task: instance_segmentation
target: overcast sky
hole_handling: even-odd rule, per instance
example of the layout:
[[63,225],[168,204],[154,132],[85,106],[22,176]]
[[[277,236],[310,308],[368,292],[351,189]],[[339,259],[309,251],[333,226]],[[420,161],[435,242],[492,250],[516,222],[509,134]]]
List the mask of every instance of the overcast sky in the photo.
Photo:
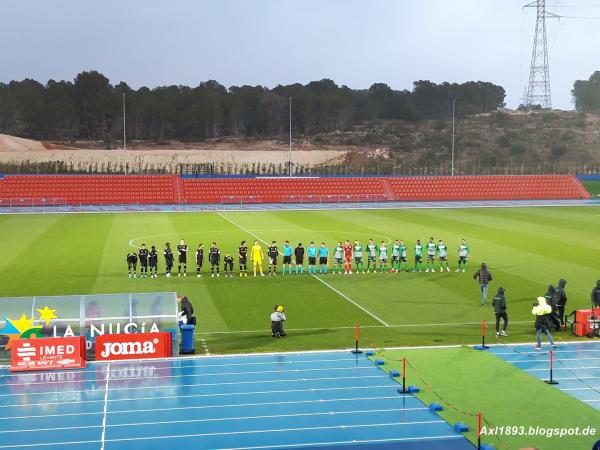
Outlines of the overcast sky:
[[[522,9],[523,0],[142,0],[2,0],[0,27],[0,82],[30,78],[45,82],[49,79],[72,79],[82,70],[97,70],[105,74],[113,84],[124,81],[133,87],[175,84],[197,85],[200,81],[215,79],[226,86],[248,84],[269,86],[329,78],[353,88],[367,88],[374,82],[385,82],[395,89],[411,89],[413,80],[425,79],[440,82],[488,81],[504,86],[508,107],[517,107],[527,81],[535,21],[535,8]],[[548,19],[548,36],[553,107],[563,109],[573,109],[570,90],[575,79],[586,79],[596,70],[600,70],[600,20]],[[553,11],[566,16],[600,17],[600,0],[548,0],[548,4],[558,5]]]

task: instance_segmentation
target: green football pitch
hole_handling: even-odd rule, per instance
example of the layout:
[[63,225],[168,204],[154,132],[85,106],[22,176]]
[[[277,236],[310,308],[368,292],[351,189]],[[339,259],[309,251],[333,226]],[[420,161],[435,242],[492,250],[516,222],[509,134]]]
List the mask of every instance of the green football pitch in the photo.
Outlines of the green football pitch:
[[[500,285],[506,289],[510,324],[505,342],[524,342],[533,340],[532,301],[560,278],[567,278],[568,312],[589,305],[589,293],[600,274],[598,270],[600,207],[540,207],[532,208],[504,208],[229,212],[1,215],[0,297],[16,296],[173,291],[191,298],[198,318],[197,352],[223,353],[338,348],[354,345],[354,325],[361,326],[361,346],[376,347],[477,343],[482,319],[490,322],[489,339],[493,341],[493,308],[480,306],[479,288],[472,276],[481,262],[486,261],[494,276],[489,295],[490,299]],[[325,241],[331,249],[338,240],[382,240],[405,239],[411,251],[417,237],[424,242],[431,236],[444,239],[450,248],[450,262],[455,269],[458,240],[466,238],[472,251],[466,273],[399,273],[339,275],[295,275],[239,278],[235,278],[210,278],[205,262],[203,277],[196,279],[193,253],[198,243],[217,242],[223,254],[235,254],[240,240],[289,241],[293,244]],[[125,253],[143,242],[161,249],[168,240],[174,247],[182,237],[190,245],[188,277],[164,278],[164,258],[159,256],[159,279],[128,279]],[[282,340],[271,338],[269,316],[275,304],[285,304],[288,336]],[[558,334],[558,339],[567,339],[567,332]]]

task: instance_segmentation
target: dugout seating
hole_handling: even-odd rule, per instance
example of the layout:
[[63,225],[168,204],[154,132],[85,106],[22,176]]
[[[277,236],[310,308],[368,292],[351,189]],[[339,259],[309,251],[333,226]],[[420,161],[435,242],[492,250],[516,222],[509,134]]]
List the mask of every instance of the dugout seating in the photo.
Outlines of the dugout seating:
[[0,177],[0,205],[53,205],[58,204],[77,205],[213,203],[326,203],[349,202],[485,200],[590,199],[589,193],[576,177],[567,175],[478,176],[358,177],[319,178],[315,177],[274,178],[183,178],[173,175],[24,175]]
[[37,200],[55,198],[60,198],[68,205],[79,205],[144,204],[168,204],[179,203],[180,199],[177,190],[177,176],[173,175],[43,175],[39,176],[31,175],[22,176],[6,176],[0,186],[0,198],[4,200],[17,199]]

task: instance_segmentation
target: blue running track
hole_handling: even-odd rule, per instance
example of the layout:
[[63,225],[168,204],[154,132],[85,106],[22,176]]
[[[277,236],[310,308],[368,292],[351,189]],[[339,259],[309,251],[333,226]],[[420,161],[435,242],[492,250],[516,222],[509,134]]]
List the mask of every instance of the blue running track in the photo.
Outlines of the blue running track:
[[[600,409],[600,342],[592,342],[586,343],[576,343],[560,344],[554,351],[554,365],[553,378],[560,383],[556,387],[562,391],[590,405],[596,409]],[[516,346],[494,346],[489,350],[499,357],[534,376],[545,380],[549,379],[549,353],[550,347],[545,345],[542,351],[535,351],[532,345],[518,345]]]
[[133,362],[91,363],[83,370],[55,372],[10,374],[6,369],[0,369],[0,449],[20,448],[105,450],[128,449],[242,449],[319,448],[331,450],[344,448],[416,450],[420,449],[471,450],[475,447],[414,396],[397,394],[398,384],[364,356],[343,352],[325,352],[246,356],[211,357]]

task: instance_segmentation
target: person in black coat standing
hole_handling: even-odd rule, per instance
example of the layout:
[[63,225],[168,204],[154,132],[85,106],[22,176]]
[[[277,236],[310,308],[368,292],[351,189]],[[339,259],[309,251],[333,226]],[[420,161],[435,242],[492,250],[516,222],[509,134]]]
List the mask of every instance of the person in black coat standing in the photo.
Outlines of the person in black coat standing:
[[560,279],[557,286],[555,290],[556,298],[556,305],[559,319],[561,327],[565,328],[565,309],[567,302],[567,298],[565,290],[565,286],[567,281],[563,279]]
[[597,284],[596,285],[593,289],[591,293],[591,295],[592,307],[595,308],[600,307],[600,280],[597,280]]
[[193,317],[194,310],[193,306],[187,296],[179,296],[176,300],[180,303],[181,309],[181,319],[185,318],[185,323],[189,325],[195,325],[196,321],[194,315]]
[[[503,287],[499,287],[496,295],[493,299],[492,304],[494,308],[496,320],[496,336],[509,336],[506,332],[507,327],[508,323],[508,319],[505,294],[505,290]],[[503,321],[503,328],[500,332],[500,322],[501,318]]]

